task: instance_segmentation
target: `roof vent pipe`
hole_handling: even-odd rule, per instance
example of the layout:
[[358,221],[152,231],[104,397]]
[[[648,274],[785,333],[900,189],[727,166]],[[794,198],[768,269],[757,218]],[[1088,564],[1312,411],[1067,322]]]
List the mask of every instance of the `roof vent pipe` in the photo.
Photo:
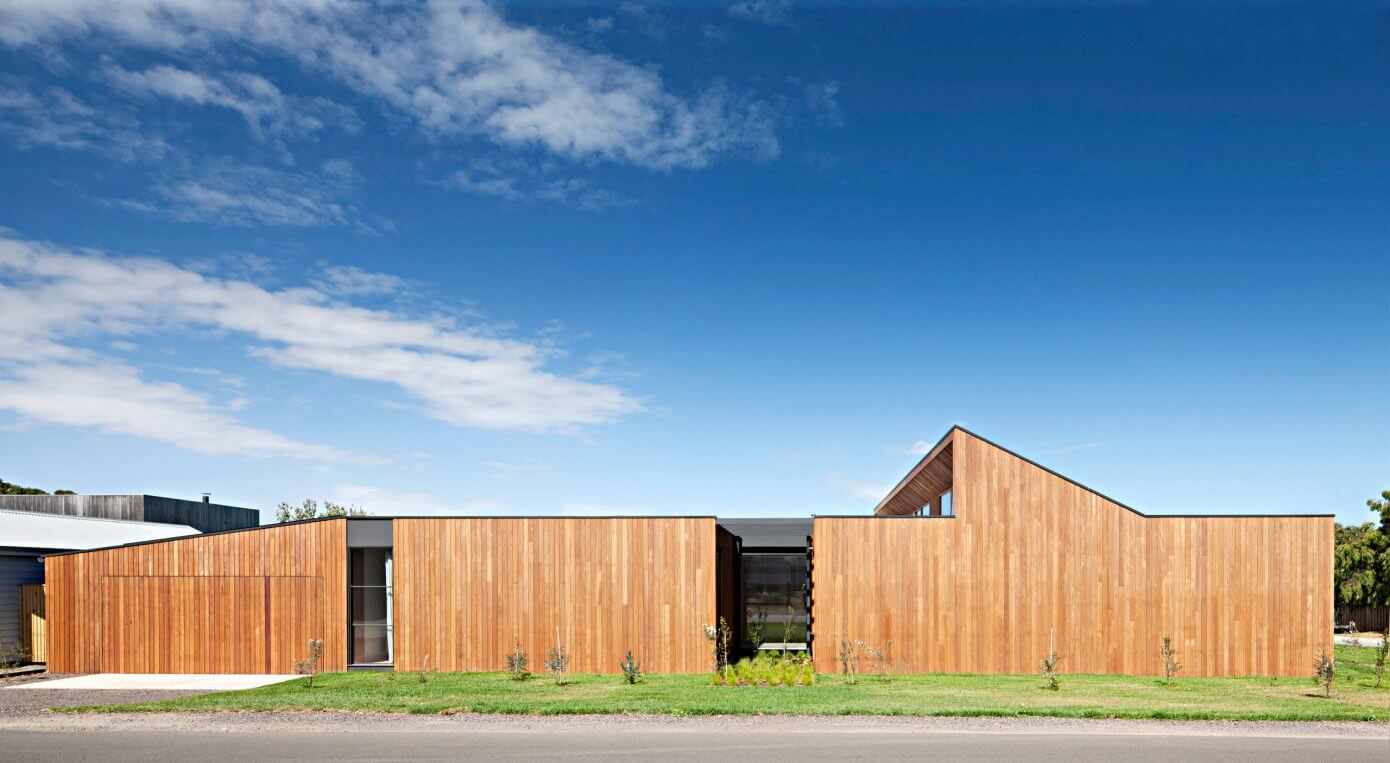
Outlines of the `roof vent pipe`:
[[205,492],[201,494],[202,496],[202,501],[205,505],[210,503],[210,493]]

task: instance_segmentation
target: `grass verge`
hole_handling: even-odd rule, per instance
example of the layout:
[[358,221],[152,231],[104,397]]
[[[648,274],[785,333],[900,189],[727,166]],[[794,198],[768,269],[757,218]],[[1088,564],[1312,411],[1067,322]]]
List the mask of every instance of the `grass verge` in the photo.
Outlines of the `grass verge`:
[[711,687],[703,675],[653,675],[629,686],[618,676],[576,675],[563,687],[541,677],[518,683],[502,673],[439,673],[420,683],[415,673],[337,673],[320,676],[311,690],[302,679],[256,689],[137,704],[54,708],[71,712],[265,711],[316,710],[419,713],[582,714],[640,713],[674,715],[779,714],[796,715],[1025,716],[1191,720],[1390,721],[1390,688],[1374,689],[1371,648],[1337,646],[1338,677],[1331,699],[1308,678],[1177,678],[1171,686],[1153,677],[1085,675],[1063,675],[1059,692],[1044,690],[1041,676],[936,674],[893,676],[886,683],[871,675],[852,685],[835,676],[821,675],[812,687]]

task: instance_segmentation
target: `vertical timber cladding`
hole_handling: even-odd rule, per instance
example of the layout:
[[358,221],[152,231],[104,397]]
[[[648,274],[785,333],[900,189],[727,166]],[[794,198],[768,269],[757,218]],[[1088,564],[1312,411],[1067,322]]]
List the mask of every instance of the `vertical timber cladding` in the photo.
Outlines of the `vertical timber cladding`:
[[817,518],[813,527],[816,551],[814,619],[817,631],[816,669],[836,670],[835,647],[843,637],[881,646],[892,639],[894,670],[905,672],[1033,673],[1047,651],[1050,634],[1064,672],[1152,675],[1161,672],[1160,639],[1170,634],[1185,676],[1275,675],[1305,676],[1318,649],[1331,650],[1333,518],[1329,517],[1144,517],[958,429],[953,432],[955,519],[887,518]]
[[709,649],[701,628],[716,619],[716,526],[714,518],[402,518],[394,519],[395,669],[415,670],[425,665],[445,671],[489,671],[502,669],[505,656],[517,640],[538,672],[547,651],[558,637],[571,657],[570,671],[588,673],[616,673],[626,651],[631,649],[648,673],[692,673],[709,669]]
[[306,652],[308,639],[319,638],[326,642],[321,668],[330,671],[346,669],[346,520],[334,518],[47,557],[46,562],[50,670],[56,673],[126,672],[137,673],[289,673]]

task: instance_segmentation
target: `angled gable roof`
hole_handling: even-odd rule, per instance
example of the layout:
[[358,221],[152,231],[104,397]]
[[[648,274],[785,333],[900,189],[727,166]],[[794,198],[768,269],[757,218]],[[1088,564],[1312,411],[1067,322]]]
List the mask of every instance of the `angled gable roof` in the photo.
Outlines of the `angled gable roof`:
[[1119,507],[1140,516],[1152,518],[1205,516],[1234,517],[1249,517],[1272,516],[1329,517],[1333,514],[1213,514],[1150,515],[1106,495],[960,426],[954,425],[941,439],[874,509],[874,516],[903,516],[917,513],[927,500],[951,488],[953,483],[953,442],[958,432],[968,436]]

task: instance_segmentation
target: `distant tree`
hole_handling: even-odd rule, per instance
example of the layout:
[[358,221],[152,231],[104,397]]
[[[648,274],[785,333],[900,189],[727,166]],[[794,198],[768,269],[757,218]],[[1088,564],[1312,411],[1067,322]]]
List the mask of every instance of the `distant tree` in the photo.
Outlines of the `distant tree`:
[[1379,499],[1372,498],[1366,502],[1369,509],[1379,515],[1379,524],[1368,522],[1358,525],[1336,525],[1334,563],[1335,595],[1337,604],[1355,606],[1390,604],[1390,490],[1384,490]]
[[[47,491],[37,488],[23,486],[5,481],[0,478],[0,495],[48,495]],[[66,495],[75,494],[72,490],[56,490],[53,494],[62,495]]]
[[301,504],[294,506],[286,502],[281,502],[276,509],[276,522],[285,522],[312,519],[322,517],[360,517],[367,516],[367,512],[356,505],[343,505],[324,500],[321,507],[319,502],[312,499],[304,499]]

